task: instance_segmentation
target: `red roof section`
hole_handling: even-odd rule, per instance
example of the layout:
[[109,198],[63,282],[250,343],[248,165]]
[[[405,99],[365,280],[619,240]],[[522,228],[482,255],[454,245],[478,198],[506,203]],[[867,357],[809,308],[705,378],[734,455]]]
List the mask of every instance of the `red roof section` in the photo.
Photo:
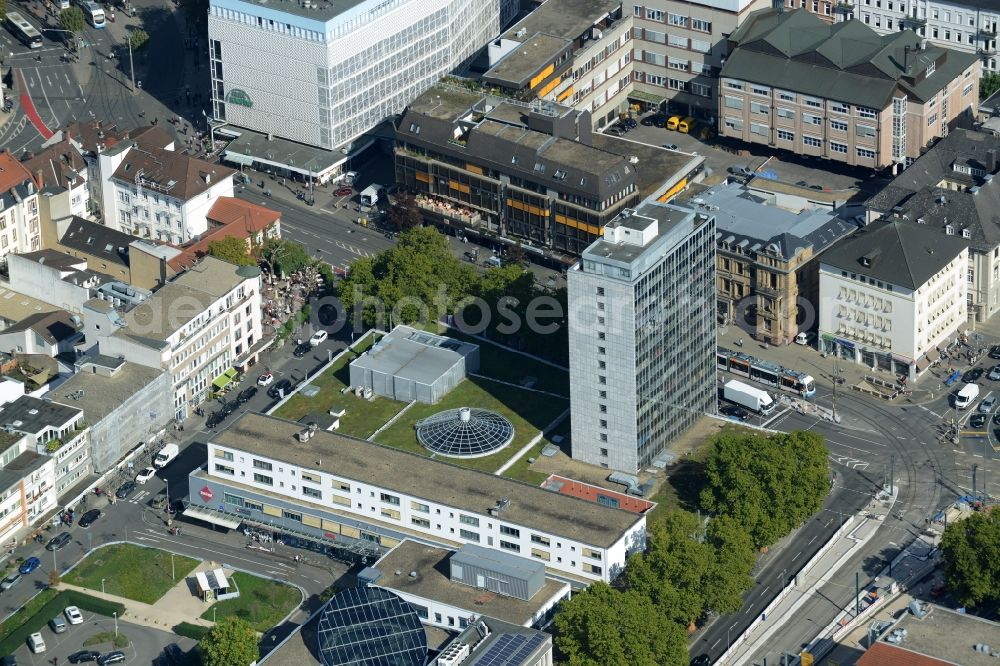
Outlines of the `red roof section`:
[[856,666],[954,666],[956,662],[946,661],[931,657],[900,647],[881,642],[877,642],[868,649],[860,659],[856,662]]
[[598,502],[598,496],[610,497],[618,500],[618,508],[638,514],[642,514],[654,507],[655,503],[619,492],[552,474],[541,484],[543,488],[596,503]]
[[27,180],[33,180],[30,171],[8,151],[3,151],[0,155],[0,192],[6,192],[21,184]]
[[197,242],[184,248],[182,253],[167,262],[174,271],[180,271],[192,265],[201,257],[207,254],[209,243],[229,237],[235,237],[246,239],[280,220],[280,212],[233,197],[219,197],[205,217],[211,222],[221,225],[209,231]]

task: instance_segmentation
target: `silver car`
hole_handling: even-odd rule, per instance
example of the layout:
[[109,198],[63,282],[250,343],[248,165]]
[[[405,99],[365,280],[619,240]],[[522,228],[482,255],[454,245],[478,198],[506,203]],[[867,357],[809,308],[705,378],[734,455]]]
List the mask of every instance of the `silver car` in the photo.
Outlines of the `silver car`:
[[9,590],[20,582],[22,575],[18,573],[14,573],[4,578],[0,584],[0,590],[5,591]]
[[980,413],[987,414],[992,413],[996,407],[997,403],[997,395],[991,395],[983,400],[979,405],[978,410]]

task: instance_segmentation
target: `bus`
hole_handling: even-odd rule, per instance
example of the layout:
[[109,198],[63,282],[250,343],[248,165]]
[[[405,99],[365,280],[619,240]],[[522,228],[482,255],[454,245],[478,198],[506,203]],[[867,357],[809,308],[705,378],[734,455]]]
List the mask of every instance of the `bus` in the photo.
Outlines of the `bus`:
[[98,3],[88,0],[78,0],[77,5],[82,11],[87,21],[92,27],[100,29],[105,27],[105,16],[104,11]]
[[30,48],[33,49],[42,47],[42,37],[40,32],[18,12],[7,12],[6,19],[6,24],[9,31],[20,41]]

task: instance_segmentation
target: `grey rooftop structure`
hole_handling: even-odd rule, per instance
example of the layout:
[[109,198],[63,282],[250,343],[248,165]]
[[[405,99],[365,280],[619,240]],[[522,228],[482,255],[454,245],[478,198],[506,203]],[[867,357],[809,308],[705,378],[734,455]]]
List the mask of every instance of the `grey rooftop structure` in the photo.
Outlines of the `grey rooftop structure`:
[[74,216],[59,241],[65,247],[97,257],[108,263],[127,267],[129,263],[128,258],[128,250],[135,237],[104,225]]
[[5,287],[0,287],[0,319],[9,323],[19,322],[28,317],[42,313],[51,312],[58,310],[55,306],[40,300]]
[[[78,371],[49,393],[45,397],[73,409],[82,409],[88,422],[95,425],[156,379],[165,371],[105,356],[87,356],[78,367]],[[150,405],[150,409],[156,409],[155,405]],[[93,368],[88,365],[98,366]]]
[[884,109],[897,93],[903,93],[911,100],[926,102],[937,94],[980,57],[976,54],[951,50],[929,43],[910,29],[880,35],[859,20],[829,24],[802,8],[788,12],[772,9],[762,9],[751,13],[729,37],[730,52],[719,78],[731,78],[879,110]]
[[84,413],[81,409],[67,406],[30,396],[25,395],[12,402],[0,407],[0,426],[28,434],[37,435],[50,428],[59,429],[80,417]]
[[[345,154],[311,146],[242,128],[235,129],[227,127],[220,134],[235,136],[224,151],[223,160],[239,166],[252,166],[255,162],[262,171],[270,167],[293,167],[300,172],[318,174],[327,172],[348,159]],[[298,6],[296,2],[285,2],[280,5],[283,10]]]
[[959,238],[942,237],[936,230],[895,220],[882,220],[864,228],[826,252],[821,259],[822,263],[845,271],[913,290],[918,289],[941,270],[966,248],[966,244]]
[[500,498],[509,497],[510,503],[501,514],[502,520],[606,549],[614,544],[644,517],[623,510],[606,507],[524,483],[408,453],[401,450],[320,430],[306,442],[297,442],[296,435],[303,429],[300,423],[253,413],[244,413],[212,440],[215,444],[360,482],[485,516]]
[[435,335],[406,326],[397,326],[370,349],[350,364],[350,380],[352,386],[370,389],[376,394],[399,400],[415,400],[434,404],[471,372],[479,371],[479,346],[451,338]]
[[[998,660],[994,655],[1000,647],[1000,624],[971,615],[934,605],[928,605],[923,609],[930,612],[920,619],[907,611],[880,639],[876,645],[889,645],[911,654],[911,663],[924,663],[916,655],[920,655],[964,666],[995,666]],[[906,634],[902,641],[894,644],[888,640],[896,629],[906,630]],[[990,651],[978,652],[974,649],[976,645],[990,646]],[[880,663],[888,663],[888,655],[880,650],[879,654],[886,660]]]
[[269,10],[266,15],[273,15],[279,18],[281,13],[285,13],[304,18],[311,19],[324,23],[344,14],[368,1],[369,0],[318,0],[314,2],[306,3],[299,0],[276,3],[265,0],[242,0],[238,2],[233,2],[232,5],[246,4],[257,9],[257,14],[263,9]]
[[785,260],[791,260],[800,251],[811,247],[815,256],[858,229],[858,224],[843,219],[827,211],[806,209],[796,213],[769,204],[761,197],[753,195],[741,183],[723,182],[699,193],[687,201],[692,208],[714,214],[716,218],[716,241],[734,247],[742,247],[745,252],[767,251]]

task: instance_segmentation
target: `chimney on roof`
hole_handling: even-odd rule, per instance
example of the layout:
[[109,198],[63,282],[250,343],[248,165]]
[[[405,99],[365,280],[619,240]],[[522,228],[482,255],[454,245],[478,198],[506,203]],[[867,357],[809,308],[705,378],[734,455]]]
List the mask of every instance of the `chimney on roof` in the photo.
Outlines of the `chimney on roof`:
[[907,45],[904,48],[903,72],[905,75],[908,71],[908,59],[911,46]]
[[994,147],[986,151],[986,161],[987,173],[994,174],[997,170],[998,163],[997,156],[997,151]]
[[211,172],[205,172],[204,177],[205,183],[207,184],[211,184]]
[[34,178],[36,189],[40,191],[44,186],[44,177],[42,169],[36,169],[34,172]]

